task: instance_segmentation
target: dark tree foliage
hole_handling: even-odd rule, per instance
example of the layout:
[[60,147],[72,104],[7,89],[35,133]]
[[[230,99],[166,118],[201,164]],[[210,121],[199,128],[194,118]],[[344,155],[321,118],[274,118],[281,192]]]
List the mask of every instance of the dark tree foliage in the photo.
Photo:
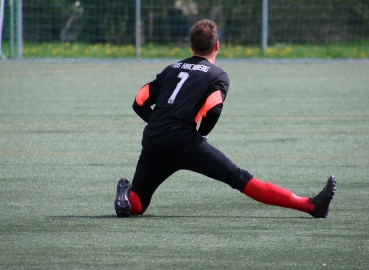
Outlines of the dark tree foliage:
[[[51,0],[47,1],[37,0],[23,1],[23,32],[24,40],[37,42],[52,41],[98,43],[133,44],[135,39],[135,0]],[[208,18],[217,22],[221,41],[232,44],[259,44],[261,37],[261,0],[141,0],[141,37],[142,43],[148,42],[157,43],[188,43],[188,35],[192,24],[201,18]],[[269,44],[278,43],[305,44],[322,44],[357,41],[369,38],[369,0],[330,0],[326,1],[314,0],[275,0],[269,1],[268,14],[268,36]],[[10,11],[6,10],[6,19]],[[8,18],[6,24],[10,23]]]

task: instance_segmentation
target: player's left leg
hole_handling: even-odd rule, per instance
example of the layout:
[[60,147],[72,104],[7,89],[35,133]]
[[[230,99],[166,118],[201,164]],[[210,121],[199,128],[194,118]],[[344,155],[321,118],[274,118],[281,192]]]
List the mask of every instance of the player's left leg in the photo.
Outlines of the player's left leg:
[[162,152],[150,152],[143,149],[138,161],[133,179],[131,184],[128,179],[124,178],[118,181],[116,198],[114,203],[116,212],[118,217],[128,217],[131,215],[141,215],[145,212],[149,205],[152,197],[155,191],[161,183],[177,170],[175,167],[171,166],[171,158],[167,158]]
[[118,181],[116,195],[114,203],[116,213],[118,217],[128,217],[131,215],[138,215],[142,213],[142,205],[140,199],[137,194],[133,191],[131,191],[131,184],[128,179],[124,178],[123,178]]

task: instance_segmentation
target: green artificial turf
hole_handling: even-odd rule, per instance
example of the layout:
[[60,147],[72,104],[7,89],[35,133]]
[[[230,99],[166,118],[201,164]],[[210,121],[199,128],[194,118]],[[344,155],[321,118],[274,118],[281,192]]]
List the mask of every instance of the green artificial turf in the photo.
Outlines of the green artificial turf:
[[220,120],[209,137],[209,142],[221,150],[237,164],[262,180],[272,182],[305,197],[320,192],[330,174],[335,174],[337,179],[337,193],[331,205],[331,211],[327,219],[314,219],[305,213],[260,204],[223,184],[188,171],[180,171],[164,182],[154,195],[151,205],[143,216],[126,219],[116,219],[113,204],[117,180],[121,177],[132,178],[140,151],[141,136],[144,123],[132,111],[131,106],[136,92],[145,83],[153,79],[167,63],[105,62],[78,63],[4,62],[0,66],[0,269],[368,269],[369,259],[369,64],[348,62],[330,62],[311,64],[286,64],[218,61],[218,65],[226,70],[231,80],[231,85]]

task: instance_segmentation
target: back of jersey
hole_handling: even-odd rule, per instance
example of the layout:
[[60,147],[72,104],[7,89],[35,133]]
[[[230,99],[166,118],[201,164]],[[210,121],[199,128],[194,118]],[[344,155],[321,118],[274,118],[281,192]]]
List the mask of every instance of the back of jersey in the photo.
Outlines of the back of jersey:
[[213,92],[220,90],[225,93],[228,91],[229,81],[227,74],[221,69],[212,64],[204,58],[193,56],[193,57],[183,60],[165,68],[150,85],[150,94],[155,95],[155,106],[152,114],[144,132],[143,146],[150,147],[164,143],[173,146],[178,144],[182,145],[190,142],[198,137],[195,118],[201,108],[209,95]]

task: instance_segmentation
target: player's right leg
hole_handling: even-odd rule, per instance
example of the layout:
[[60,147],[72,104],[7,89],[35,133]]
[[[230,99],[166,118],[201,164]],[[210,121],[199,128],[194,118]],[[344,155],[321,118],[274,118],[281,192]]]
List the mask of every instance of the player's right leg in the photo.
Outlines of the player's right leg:
[[269,182],[263,182],[256,179],[248,172],[238,167],[220,151],[206,142],[202,142],[191,151],[191,155],[185,158],[189,161],[185,168],[194,171],[223,182],[238,190],[253,199],[262,203],[276,206],[289,208],[308,213],[317,218],[323,218],[327,216],[329,209],[329,205],[335,193],[335,179],[333,175],[329,178],[325,187],[317,196],[309,197],[301,197],[288,190]]
[[333,198],[336,189],[335,185],[336,181],[333,175],[329,177],[329,178],[324,188],[317,196],[305,197],[301,197],[288,190],[269,182],[264,182],[254,178],[248,182],[243,191],[244,194],[253,199],[262,203],[282,207],[298,210],[309,214],[316,218],[324,218],[328,216],[330,202]]
[[309,213],[311,215],[316,218],[323,218],[327,217],[329,210],[329,205],[335,194],[336,189],[335,184],[336,186],[336,180],[334,175],[331,175],[328,180],[325,187],[324,188],[319,194],[315,196],[315,195],[310,196],[311,201],[314,205],[314,211]]

